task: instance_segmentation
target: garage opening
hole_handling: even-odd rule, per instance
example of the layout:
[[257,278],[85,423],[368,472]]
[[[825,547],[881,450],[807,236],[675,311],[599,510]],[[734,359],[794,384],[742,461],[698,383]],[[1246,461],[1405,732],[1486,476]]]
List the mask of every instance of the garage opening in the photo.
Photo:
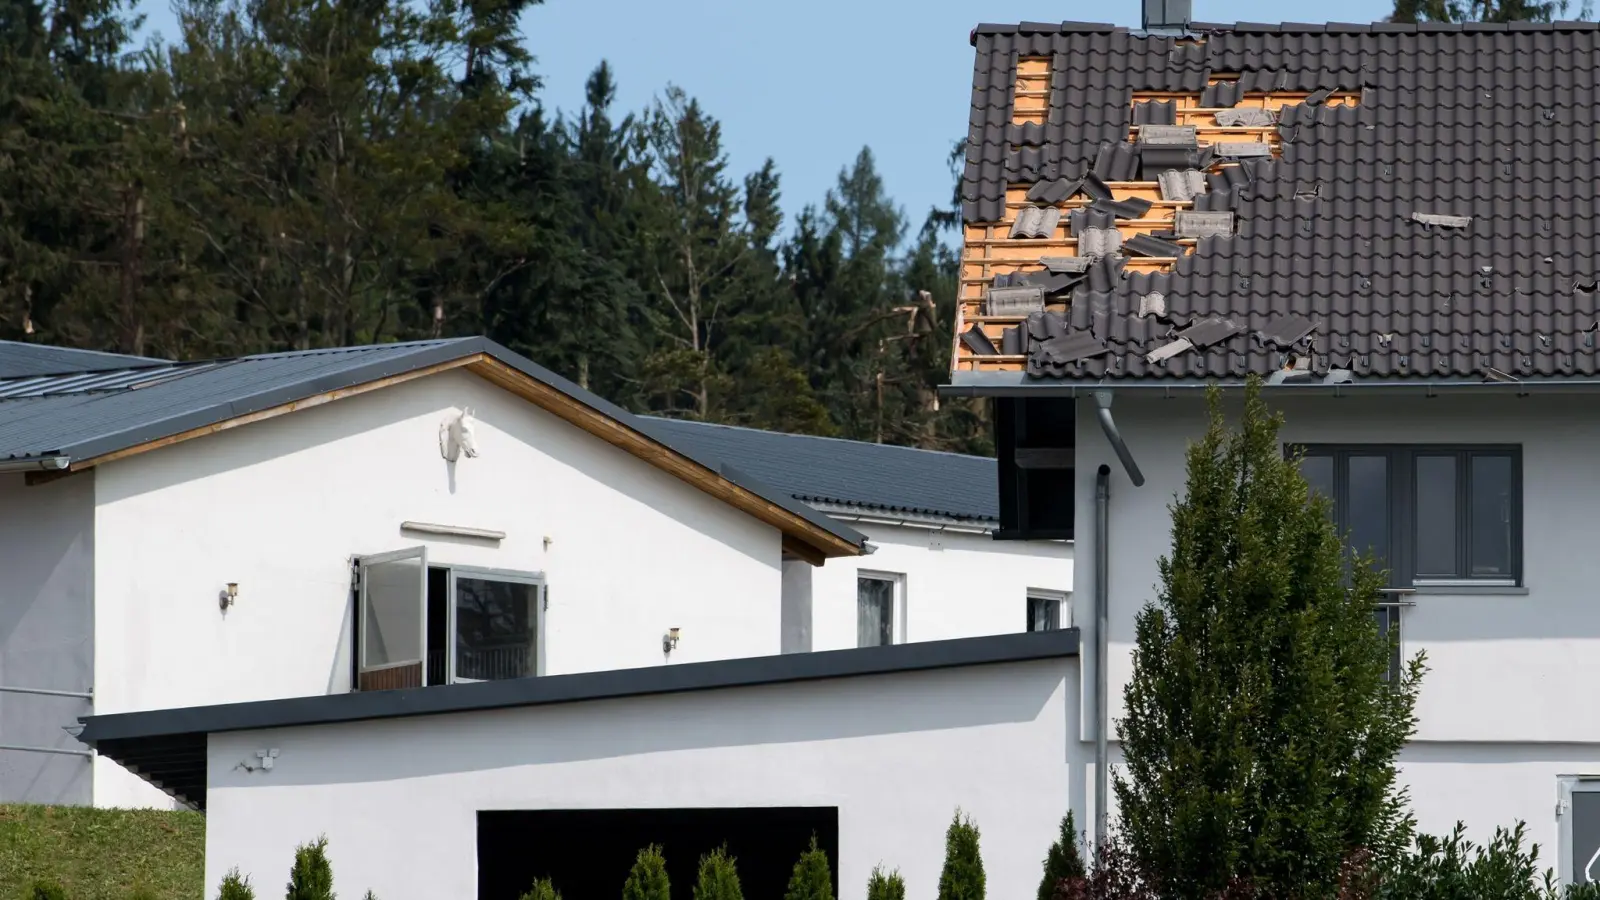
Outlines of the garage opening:
[[478,900],[516,900],[540,877],[550,877],[565,899],[618,897],[639,850],[654,842],[662,847],[675,900],[691,900],[700,856],[724,844],[736,861],[745,897],[782,897],[796,861],[807,848],[814,833],[828,858],[838,896],[838,812],[836,807],[765,807],[739,808],[482,811],[477,814]]

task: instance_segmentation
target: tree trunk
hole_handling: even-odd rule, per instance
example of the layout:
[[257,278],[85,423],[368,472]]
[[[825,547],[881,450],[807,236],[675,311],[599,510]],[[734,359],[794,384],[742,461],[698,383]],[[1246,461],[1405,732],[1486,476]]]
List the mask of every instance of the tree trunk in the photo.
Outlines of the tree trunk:
[[145,336],[138,303],[138,297],[141,279],[142,246],[145,228],[145,203],[141,186],[134,184],[128,186],[124,196],[124,214],[119,271],[119,304],[122,326],[120,340],[122,352],[140,356],[144,355]]

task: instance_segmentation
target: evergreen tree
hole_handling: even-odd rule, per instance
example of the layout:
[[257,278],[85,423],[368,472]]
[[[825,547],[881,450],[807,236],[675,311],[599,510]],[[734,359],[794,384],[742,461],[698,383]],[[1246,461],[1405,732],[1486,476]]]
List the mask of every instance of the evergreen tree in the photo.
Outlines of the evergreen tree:
[[814,834],[808,850],[803,853],[795,865],[783,900],[833,900],[831,869],[827,855],[819,846]]
[[249,883],[249,878],[240,874],[239,869],[235,868],[226,873],[219,886],[218,900],[254,900],[254,893]]
[[[1502,23],[1527,21],[1548,22],[1564,18],[1571,7],[1570,0],[1394,0],[1394,10],[1388,21],[1404,23],[1441,22],[1479,22]],[[1578,19],[1588,19],[1593,13],[1592,0],[1584,0],[1577,13]]]
[[1396,782],[1395,758],[1415,728],[1413,709],[1422,670],[1420,655],[1394,685],[1385,681],[1391,645],[1377,633],[1372,612],[1383,579],[1364,558],[1349,564],[1322,497],[1310,496],[1295,459],[1284,457],[1277,436],[1282,419],[1267,410],[1258,380],[1251,380],[1238,431],[1227,429],[1219,390],[1211,389],[1209,428],[1187,452],[1187,493],[1172,506],[1172,548],[1160,562],[1159,599],[1138,613],[1133,673],[1124,693],[1126,716],[1118,723],[1126,765],[1114,778],[1122,830],[1131,852],[1167,898],[1202,898],[1241,877],[1272,896],[1328,896],[1335,890],[1342,864],[1359,853],[1390,859],[1404,841],[1410,823]]
[[728,855],[725,846],[702,856],[699,865],[696,884],[693,891],[693,900],[743,900],[735,859]]
[[519,900],[561,900],[561,895],[554,887],[550,879],[542,878],[535,881],[531,888],[521,896]]
[[623,900],[671,900],[670,884],[660,846],[652,844],[640,851],[624,885],[622,893]]
[[327,839],[323,835],[314,842],[297,847],[289,881],[286,890],[286,900],[335,900],[331,865],[326,855]]
[[947,831],[945,859],[939,882],[938,900],[984,900],[986,893],[986,879],[981,858],[979,830],[969,817],[964,817],[958,809]]
[[885,873],[880,866],[874,868],[869,879],[867,894],[867,900],[905,900],[905,887],[903,879],[897,870]]
[[1075,823],[1074,814],[1069,810],[1061,821],[1058,839],[1051,846],[1043,863],[1043,874],[1037,894],[1038,900],[1052,900],[1062,879],[1085,877],[1086,869],[1080,850],[1079,836]]

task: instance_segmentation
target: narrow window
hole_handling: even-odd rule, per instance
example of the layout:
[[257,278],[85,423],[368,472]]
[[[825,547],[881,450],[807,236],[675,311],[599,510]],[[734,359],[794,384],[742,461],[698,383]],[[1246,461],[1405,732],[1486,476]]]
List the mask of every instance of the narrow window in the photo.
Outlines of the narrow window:
[[1065,626],[1066,603],[1065,595],[1058,592],[1030,590],[1027,596],[1027,609],[1026,632],[1057,630]]
[[456,681],[485,681],[527,677],[537,674],[539,638],[539,583],[530,580],[458,571],[455,580],[455,660],[454,673]]
[[898,622],[902,577],[883,574],[859,574],[858,579],[858,647],[884,646],[896,643],[901,633],[902,623]]

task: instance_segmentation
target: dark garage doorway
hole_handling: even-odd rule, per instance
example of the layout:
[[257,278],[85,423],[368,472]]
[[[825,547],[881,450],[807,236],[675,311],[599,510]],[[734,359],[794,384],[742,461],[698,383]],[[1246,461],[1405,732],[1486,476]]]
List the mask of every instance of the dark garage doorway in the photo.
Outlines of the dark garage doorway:
[[725,843],[736,860],[745,897],[782,897],[794,866],[814,835],[829,858],[835,897],[838,893],[838,812],[836,807],[748,807],[740,808],[480,811],[477,818],[478,900],[517,900],[538,877],[549,877],[567,900],[601,900],[619,895],[639,850],[654,842],[662,847],[675,900],[690,900],[701,855]]

